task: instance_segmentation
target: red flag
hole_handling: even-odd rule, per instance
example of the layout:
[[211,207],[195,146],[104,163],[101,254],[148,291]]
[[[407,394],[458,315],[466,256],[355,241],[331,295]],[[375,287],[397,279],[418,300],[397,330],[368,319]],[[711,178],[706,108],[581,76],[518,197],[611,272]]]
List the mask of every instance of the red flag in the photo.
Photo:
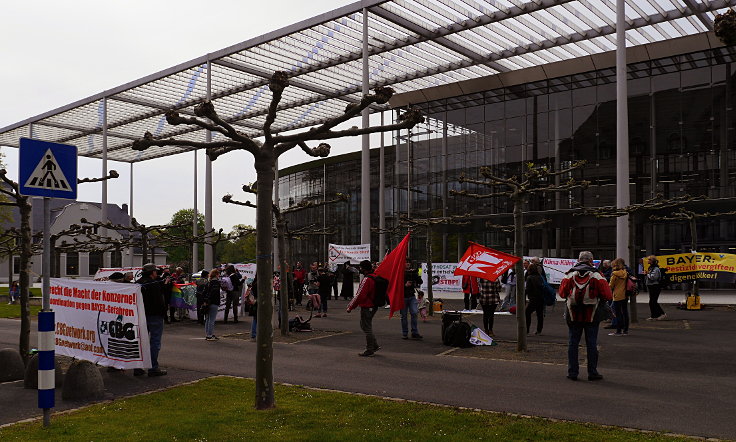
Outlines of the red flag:
[[388,280],[388,285],[387,294],[390,305],[390,312],[389,317],[392,317],[393,313],[400,310],[404,307],[404,273],[410,235],[409,232],[393,251],[389,253],[375,271],[375,274]]
[[494,281],[521,259],[515,256],[506,254],[486,247],[470,241],[470,246],[465,253],[459,263],[454,273],[455,276],[462,275],[476,276],[487,280]]

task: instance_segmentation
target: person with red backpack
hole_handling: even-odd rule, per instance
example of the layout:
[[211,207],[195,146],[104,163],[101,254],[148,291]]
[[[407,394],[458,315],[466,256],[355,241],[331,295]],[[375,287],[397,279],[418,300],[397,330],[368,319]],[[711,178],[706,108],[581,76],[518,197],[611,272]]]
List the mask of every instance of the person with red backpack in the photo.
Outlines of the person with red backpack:
[[355,308],[360,307],[361,311],[360,320],[360,326],[366,337],[366,351],[359,353],[359,356],[367,357],[372,356],[380,349],[372,329],[372,320],[378,308],[385,304],[385,292],[387,285],[381,284],[383,292],[382,299],[376,299],[376,290],[379,282],[386,281],[374,274],[374,270],[371,261],[365,260],[359,264],[359,271],[365,276],[360,284],[356,296],[349,303],[346,310],[349,314]]
[[604,317],[606,302],[612,300],[612,295],[608,282],[593,266],[593,254],[588,251],[582,251],[579,256],[578,263],[569,270],[561,283],[559,290],[560,297],[566,300],[566,307],[565,316],[569,330],[568,353],[568,371],[567,378],[576,381],[579,373],[578,348],[583,331],[586,339],[588,381],[602,380],[603,376],[598,373],[597,368],[598,357],[597,342],[599,323]]

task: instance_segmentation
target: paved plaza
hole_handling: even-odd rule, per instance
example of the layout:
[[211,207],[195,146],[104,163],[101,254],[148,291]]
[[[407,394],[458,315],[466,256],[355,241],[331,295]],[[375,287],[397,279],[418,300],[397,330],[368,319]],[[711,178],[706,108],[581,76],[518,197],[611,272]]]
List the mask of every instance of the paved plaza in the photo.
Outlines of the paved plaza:
[[[388,309],[378,313],[373,323],[382,349],[374,358],[357,357],[365,342],[358,326],[358,313],[345,314],[346,301],[330,301],[328,317],[312,320],[317,333],[274,344],[274,377],[280,382],[513,413],[711,437],[736,438],[736,421],[732,418],[736,403],[736,379],[733,375],[736,358],[732,341],[736,331],[736,308],[720,304],[703,311],[684,311],[665,304],[669,321],[645,322],[646,305],[638,305],[640,322],[632,325],[629,337],[607,336],[608,330],[601,329],[599,370],[605,377],[604,382],[570,381],[565,378],[567,329],[562,318],[562,302],[548,311],[542,336],[529,336],[529,353],[514,359],[516,322],[511,315],[497,315],[495,330],[499,346],[456,350],[441,344],[439,316],[419,325],[424,340],[401,340],[399,317],[388,319]],[[102,369],[108,400],[161,388],[217,374],[251,377],[255,375],[255,343],[247,339],[250,321],[247,317],[238,324],[216,325],[215,333],[223,338],[216,342],[205,342],[203,330],[193,322],[182,322],[166,327],[160,361],[170,374],[160,378],[134,378],[131,373],[109,373]],[[0,384],[0,425],[38,415],[35,391],[22,389],[22,382]],[[16,347],[19,322],[15,320],[0,320],[0,347]],[[78,407],[83,404],[63,401],[58,397],[56,410]],[[450,300],[449,307],[458,308],[462,301]],[[467,316],[477,324],[481,316]]]

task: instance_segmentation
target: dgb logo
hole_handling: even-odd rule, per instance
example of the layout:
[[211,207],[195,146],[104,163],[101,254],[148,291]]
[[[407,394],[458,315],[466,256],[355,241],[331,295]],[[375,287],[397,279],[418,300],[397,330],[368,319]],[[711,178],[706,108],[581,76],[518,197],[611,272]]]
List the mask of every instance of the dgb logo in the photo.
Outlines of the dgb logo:
[[123,360],[136,360],[140,359],[140,342],[137,333],[137,328],[135,324],[128,322],[124,322],[124,317],[121,315],[104,315],[108,318],[103,317],[103,313],[99,312],[97,321],[100,343],[107,357]]

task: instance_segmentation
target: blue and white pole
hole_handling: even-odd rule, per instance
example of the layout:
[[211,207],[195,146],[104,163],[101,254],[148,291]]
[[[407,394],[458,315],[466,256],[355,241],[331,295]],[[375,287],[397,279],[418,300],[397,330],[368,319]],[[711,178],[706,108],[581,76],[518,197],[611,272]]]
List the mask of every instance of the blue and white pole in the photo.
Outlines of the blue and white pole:
[[49,427],[51,410],[55,404],[55,315],[50,306],[50,266],[51,262],[50,239],[50,198],[43,198],[44,224],[42,267],[43,278],[42,297],[42,310],[39,314],[38,329],[38,347],[39,351],[38,362],[38,406],[43,409],[43,427]]
[[44,426],[48,426],[50,418],[50,409],[55,406],[55,368],[54,364],[55,356],[55,313],[52,311],[39,311],[38,332],[38,407],[44,409]]

